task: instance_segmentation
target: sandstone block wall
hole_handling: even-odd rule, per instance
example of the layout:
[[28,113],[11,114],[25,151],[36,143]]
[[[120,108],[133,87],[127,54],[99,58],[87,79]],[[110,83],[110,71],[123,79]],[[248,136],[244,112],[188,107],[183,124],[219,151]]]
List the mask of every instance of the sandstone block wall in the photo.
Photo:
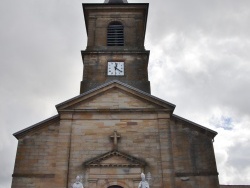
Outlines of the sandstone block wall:
[[[140,49],[144,50],[145,29],[147,16],[147,4],[135,5],[130,4],[130,5],[127,4],[123,6],[121,5],[117,6],[107,5],[84,5],[85,20],[87,20],[86,24],[88,36],[87,50],[94,51],[110,50],[111,51],[119,51],[119,48],[123,50],[136,50]],[[124,27],[124,47],[107,47],[107,29],[110,22],[117,21],[122,23]]]
[[213,146],[213,139],[204,132],[200,132],[199,130],[192,128],[192,126],[172,120],[171,123],[172,150],[174,162],[175,171],[176,179],[175,177],[176,187],[198,187],[207,188],[212,187],[216,188],[219,186],[218,181],[218,176]]
[[[150,83],[148,80],[148,73],[147,69],[148,67],[149,51],[145,51],[144,44],[148,6],[148,4],[140,4],[132,5],[134,4],[118,5],[118,6],[106,4],[83,4],[88,37],[88,41],[86,50],[81,52],[84,66],[83,73],[83,78],[81,85],[80,93],[83,93],[112,80],[118,80],[148,93],[150,93]],[[112,21],[118,21],[122,23],[124,27],[124,46],[107,46],[107,28]],[[109,61],[114,62],[124,62],[125,65],[124,76],[107,76],[107,65]]]
[[35,188],[50,186],[54,185],[53,182],[55,175],[56,164],[57,146],[57,139],[59,127],[59,123],[55,123],[45,127],[41,129],[30,133],[30,134],[23,137],[19,139],[18,144],[15,164],[13,176],[12,188],[26,188],[37,187]]
[[[84,180],[85,188],[101,188],[113,185],[119,185],[125,188],[137,188],[140,178],[140,172],[150,172],[152,176],[152,188],[195,188],[199,187],[206,188],[216,188],[219,186],[216,166],[214,155],[212,139],[206,130],[177,120],[172,116],[170,112],[157,104],[118,88],[114,87],[101,93],[79,102],[61,111],[59,108],[60,117],[57,123],[49,124],[44,124],[42,128],[31,131],[19,139],[15,169],[14,171],[12,188],[38,188],[51,187],[55,188],[70,187],[74,181],[77,175],[82,175]],[[110,137],[116,130],[120,137],[118,141],[118,151],[146,162],[146,166],[140,167],[114,166],[104,167],[96,166],[98,167],[83,166],[83,163],[97,157],[114,149],[114,142]],[[101,162],[106,163],[127,163],[124,158],[114,157]]]
[[[102,54],[91,52],[82,52],[84,66],[83,79],[81,83],[81,93],[97,87],[103,84],[111,81],[115,79],[139,89],[146,92],[150,93],[150,83],[148,80],[148,73],[147,69],[148,65],[149,51],[139,53],[128,52],[130,53],[120,52],[115,55],[112,53],[102,53]],[[124,62],[124,68],[125,76],[107,76],[107,71],[108,61],[113,62]]]
[[[99,114],[97,113],[89,119],[79,119],[81,115],[76,115],[77,119],[73,121],[73,133],[71,146],[70,171],[70,179],[74,179],[78,172],[80,174],[84,173],[88,178],[88,174],[85,174],[88,169],[82,169],[83,162],[90,159],[107,152],[113,150],[113,144],[110,137],[115,129],[121,136],[118,145],[118,149],[135,157],[145,159],[151,166],[156,176],[160,177],[159,171],[160,167],[160,158],[158,138],[158,133],[156,128],[157,122],[152,114],[134,113],[123,114],[125,113],[116,113],[115,116],[111,113]],[[117,176],[115,169],[106,169],[109,176],[113,176],[113,179],[117,178],[116,181],[120,181],[123,179],[118,177]],[[104,180],[109,181],[108,177],[98,178],[98,181]],[[141,173],[135,175],[137,180]],[[117,174],[120,175],[127,175],[125,174]]]

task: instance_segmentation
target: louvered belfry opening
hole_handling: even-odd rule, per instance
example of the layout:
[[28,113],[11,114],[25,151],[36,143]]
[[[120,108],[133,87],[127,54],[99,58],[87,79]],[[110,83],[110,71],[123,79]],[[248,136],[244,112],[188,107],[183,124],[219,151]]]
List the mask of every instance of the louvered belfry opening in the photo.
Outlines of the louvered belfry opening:
[[111,22],[108,27],[107,34],[107,46],[124,46],[124,27],[120,22],[114,21],[115,22]]

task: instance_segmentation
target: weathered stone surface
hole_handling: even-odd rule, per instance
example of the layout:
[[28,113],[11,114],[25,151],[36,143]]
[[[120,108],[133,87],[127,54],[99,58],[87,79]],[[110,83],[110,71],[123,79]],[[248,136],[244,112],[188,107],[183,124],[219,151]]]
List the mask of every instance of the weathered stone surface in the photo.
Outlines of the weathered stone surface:
[[[87,50],[81,52],[84,66],[83,75],[83,79],[81,83],[81,89],[80,93],[86,92],[112,80],[118,80],[141,90],[150,93],[150,83],[148,80],[148,74],[147,67],[148,69],[149,51],[145,51],[144,44],[146,23],[148,7],[148,4],[139,4],[135,5],[131,4],[110,5],[96,4],[86,4],[83,6],[85,15],[88,38]],[[107,46],[107,31],[108,25],[113,21],[118,21],[124,26],[124,46]],[[109,61],[118,62],[124,62],[124,68],[125,76],[107,76],[107,64]]]
[[[119,89],[112,89],[97,96],[90,99],[85,97],[87,101],[76,99],[80,102],[69,107],[67,112],[62,109],[61,119],[55,123],[26,135],[19,139],[19,143],[17,155],[17,160],[13,177],[13,188],[17,187],[17,185],[24,186],[27,181],[30,187],[34,187],[45,184],[49,186],[60,187],[65,187],[71,185],[77,175],[84,175],[84,187],[107,187],[112,184],[118,184],[125,187],[137,187],[141,172],[151,172],[153,179],[153,187],[158,188],[163,188],[195,187],[201,184],[205,187],[210,188],[218,187],[218,180],[212,142],[212,138],[203,133],[202,128],[194,129],[186,123],[172,117],[169,111],[163,112],[162,107],[159,103],[150,101]],[[110,151],[114,148],[114,142],[110,137],[114,132],[116,130],[119,137],[116,149],[134,157],[145,160],[147,164],[145,167],[137,167],[130,165],[126,159],[115,156],[103,160],[96,167],[92,166],[83,167],[83,163],[87,161]],[[117,104],[119,110],[125,107],[130,108],[131,112],[123,111],[109,111],[103,110],[103,103],[112,99],[113,104]],[[93,111],[74,111],[74,109],[81,109],[92,108]],[[42,179],[50,179],[52,184],[47,183]],[[151,109],[155,110],[145,111],[142,109]],[[107,104],[108,109],[111,104]],[[121,103],[125,105],[119,105]]]
[[[154,104],[141,99],[137,97],[118,88],[114,88],[111,90],[109,90],[104,93],[100,95],[95,96],[87,101],[84,101],[74,106],[71,107],[74,109],[130,109],[137,108],[142,109],[149,108],[153,109],[158,107]],[[165,113],[164,115],[160,115],[162,116],[166,116]]]

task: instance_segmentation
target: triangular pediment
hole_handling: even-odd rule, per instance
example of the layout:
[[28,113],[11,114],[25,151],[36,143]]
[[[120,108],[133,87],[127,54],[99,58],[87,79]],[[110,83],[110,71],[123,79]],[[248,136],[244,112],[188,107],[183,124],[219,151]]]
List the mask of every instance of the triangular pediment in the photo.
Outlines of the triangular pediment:
[[85,162],[83,164],[84,167],[142,167],[146,166],[146,162],[142,160],[135,157],[131,156],[127,154],[116,150],[112,150],[112,151],[96,157]]
[[82,94],[74,98],[67,101],[56,106],[58,111],[63,110],[90,110],[111,109],[165,109],[170,111],[174,111],[175,105],[172,104],[155,97],[149,94],[136,89],[132,87],[117,81],[113,81],[113,82],[105,84],[104,85],[93,90]]
[[[200,130],[205,134],[211,134],[212,139],[218,134],[214,131],[190,121],[179,116],[173,114],[174,109],[175,105],[151,95],[142,91],[120,82],[115,80],[109,83],[107,83],[97,88],[77,96],[62,103],[55,106],[60,114],[60,111],[64,111],[99,110],[127,110],[131,111],[136,110],[140,110],[145,111],[150,110],[154,111],[159,110],[163,110],[172,113],[171,119],[175,121],[179,121],[185,124],[194,129]],[[24,129],[13,134],[18,139],[27,134],[31,133],[35,130],[37,130],[50,125],[53,123],[58,123],[60,120],[60,115],[57,115],[31,126]],[[106,105],[101,106],[95,106],[95,103],[100,104],[101,101],[105,101]],[[125,99],[120,101],[119,96]],[[108,97],[110,101],[107,100]],[[116,105],[112,104],[116,103]]]
[[149,109],[156,108],[162,108],[160,106],[148,101],[143,99],[117,87],[113,87],[106,91],[92,97],[87,100],[84,100],[77,104],[70,107],[72,109],[126,109],[137,108],[135,109],[141,108],[139,109],[145,108]]

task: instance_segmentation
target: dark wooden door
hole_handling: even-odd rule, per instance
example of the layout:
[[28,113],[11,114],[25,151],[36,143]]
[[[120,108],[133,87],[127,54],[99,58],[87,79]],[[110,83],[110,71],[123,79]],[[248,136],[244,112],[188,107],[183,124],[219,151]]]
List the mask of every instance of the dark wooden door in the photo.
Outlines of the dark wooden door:
[[114,186],[110,186],[107,188],[123,188],[123,187],[116,185],[112,185]]

